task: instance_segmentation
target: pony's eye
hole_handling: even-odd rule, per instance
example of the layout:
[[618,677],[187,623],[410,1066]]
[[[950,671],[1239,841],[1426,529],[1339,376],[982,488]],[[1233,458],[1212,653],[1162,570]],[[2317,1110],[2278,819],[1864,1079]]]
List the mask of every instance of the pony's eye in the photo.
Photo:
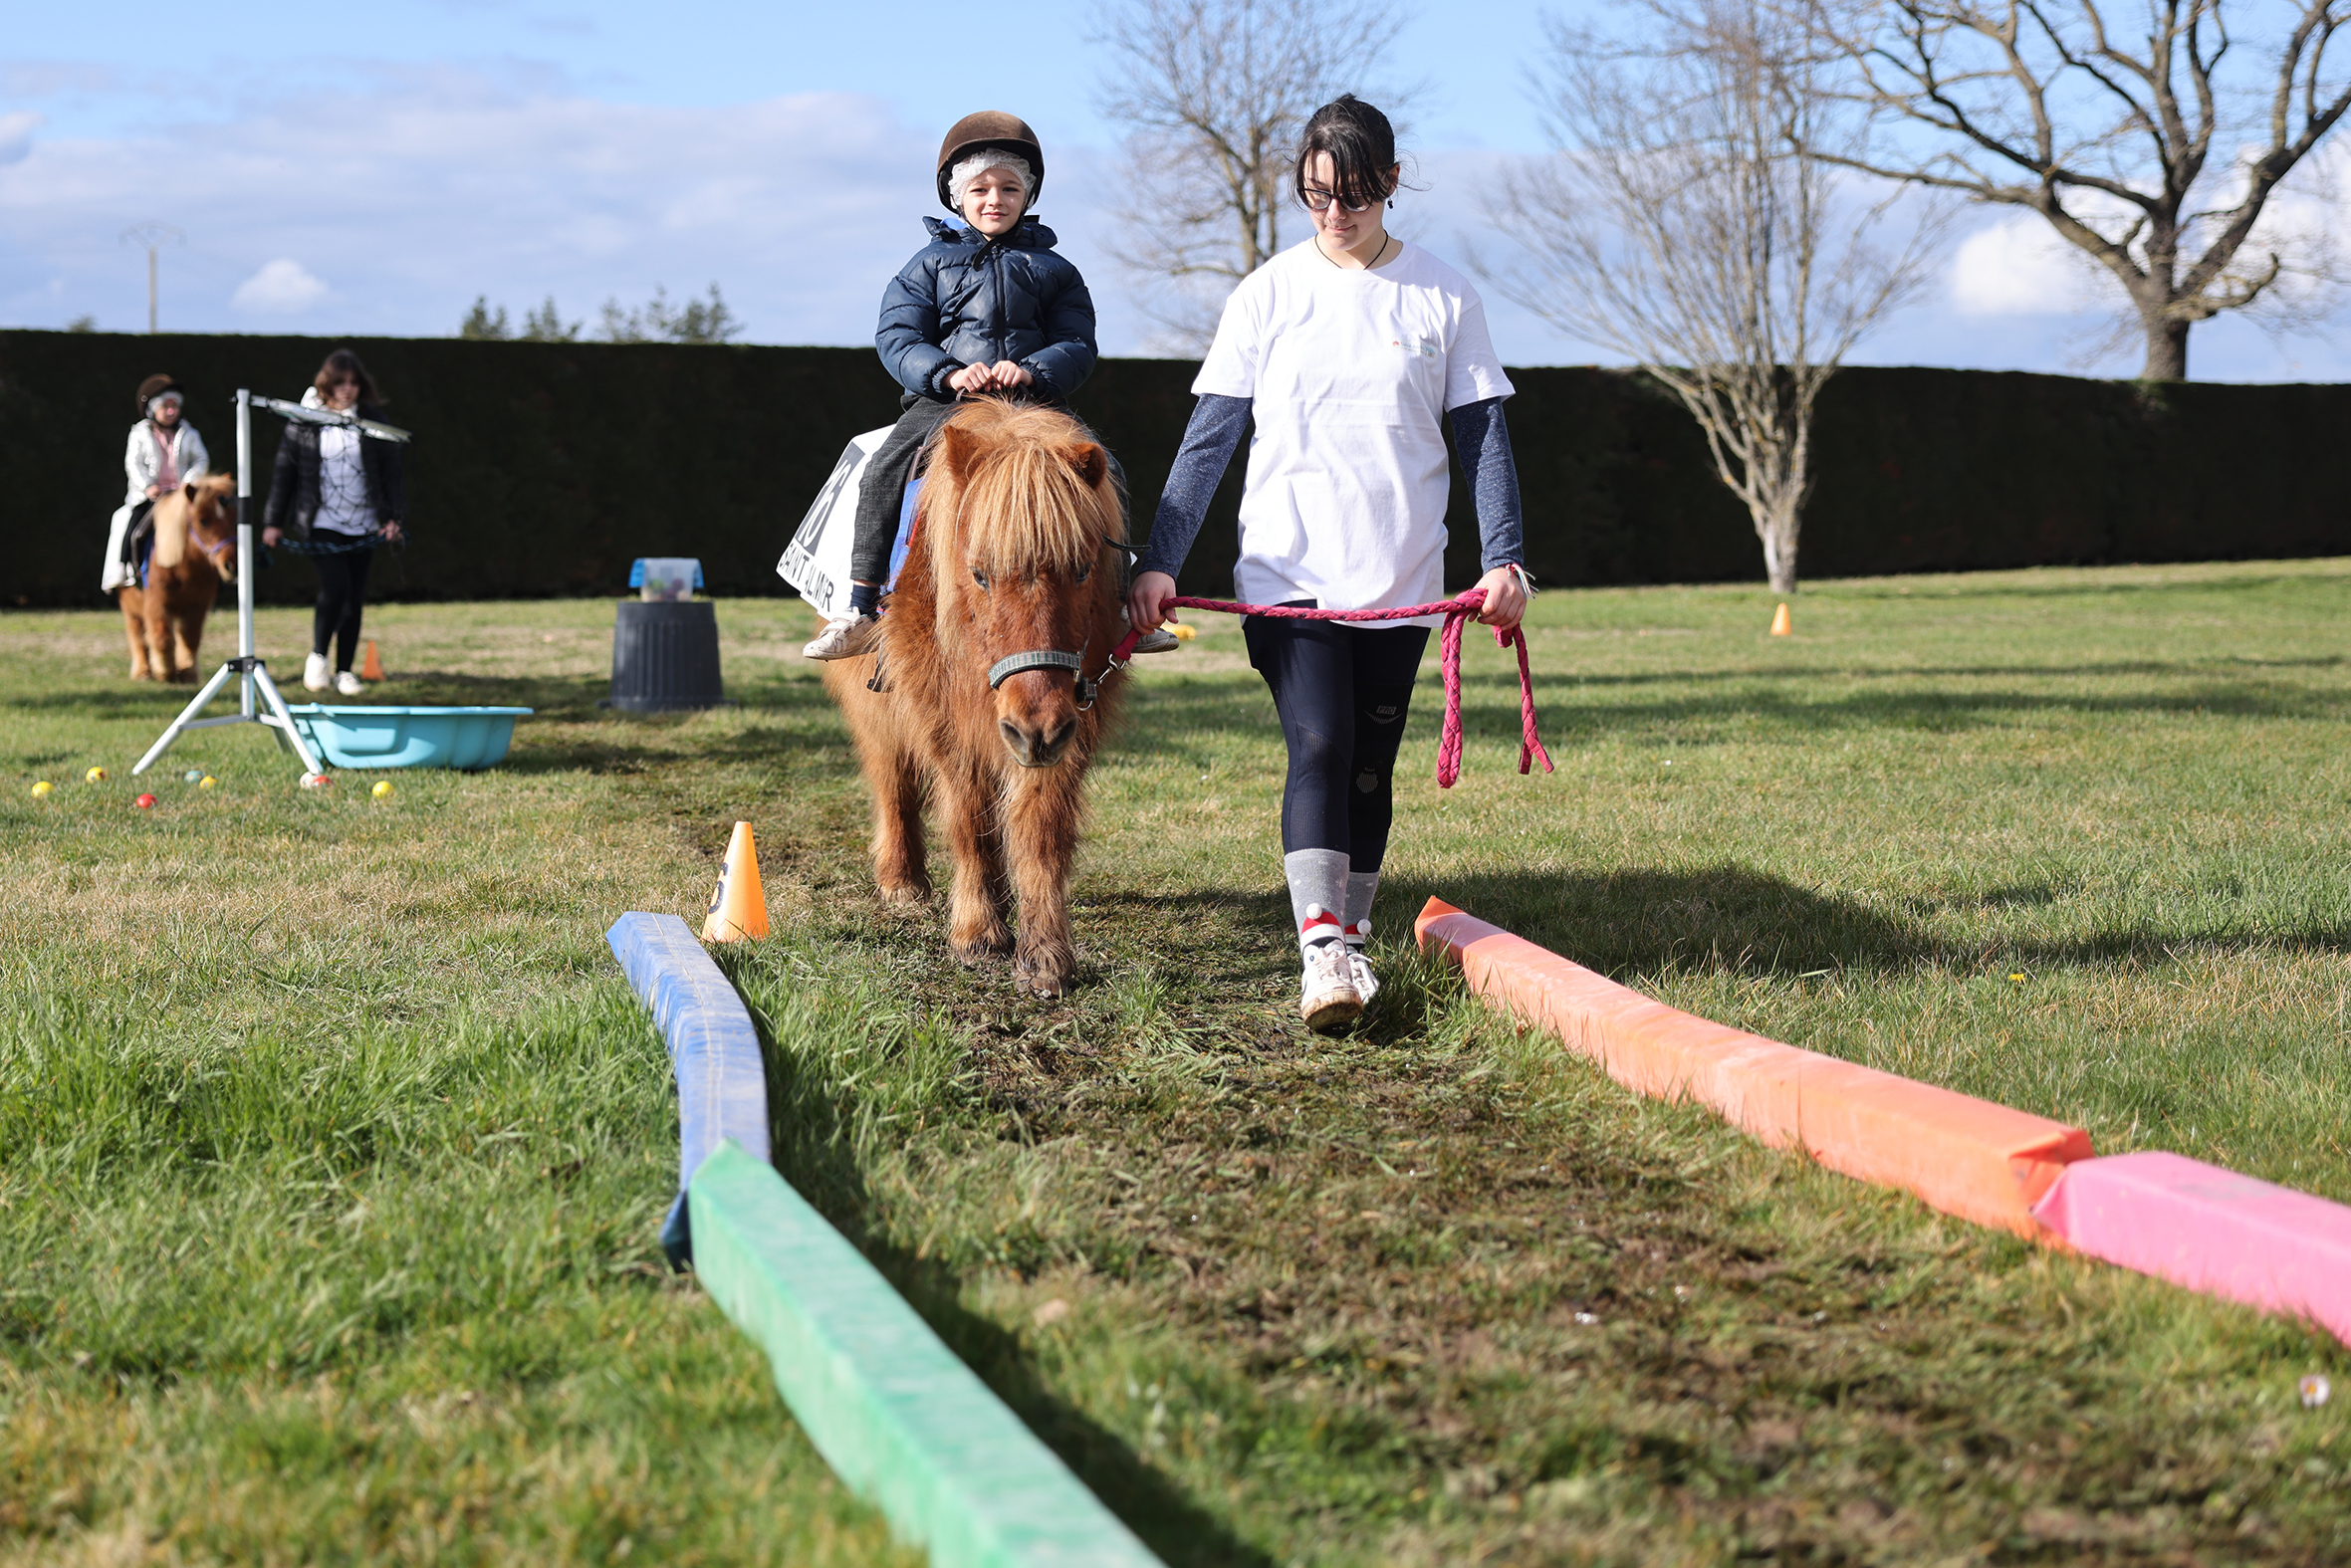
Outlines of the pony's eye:
[[1076,569],[1074,575],[1075,583],[1083,584],[1089,577],[1093,564],[1089,561],[1079,565]]
[[974,567],[972,573],[974,579],[983,590],[987,590],[990,586],[989,578],[981,569]]

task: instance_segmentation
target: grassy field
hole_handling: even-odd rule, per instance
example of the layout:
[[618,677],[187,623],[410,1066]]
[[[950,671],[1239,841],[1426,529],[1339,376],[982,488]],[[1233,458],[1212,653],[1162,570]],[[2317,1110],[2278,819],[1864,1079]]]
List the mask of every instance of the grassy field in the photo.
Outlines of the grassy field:
[[[1146,670],[1102,768],[1075,895],[1082,984],[1054,1004],[946,960],[939,920],[875,907],[854,759],[798,649],[808,613],[792,602],[722,603],[731,709],[660,719],[603,714],[608,602],[393,607],[370,612],[398,701],[529,703],[512,759],[487,776],[404,775],[379,802],[355,774],[316,796],[257,731],[202,733],[139,784],[126,770],[184,695],[128,685],[118,619],[97,613],[0,616],[0,1562],[916,1562],[827,1475],[743,1342],[655,1246],[676,1153],[663,1051],[600,942],[624,909],[699,913],[732,821],[755,822],[777,938],[721,954],[768,1028],[779,1166],[1170,1563],[2323,1563],[2351,1558],[2351,1429],[2293,1397],[2307,1371],[2351,1386],[2351,1357],[2324,1336],[1966,1227],[1624,1091],[1491,1014],[1403,941],[1431,892],[1705,1015],[2087,1125],[2103,1153],[2167,1147],[2350,1202],[2345,1010],[2351,988],[2350,561],[1829,581],[1804,591],[1790,639],[1764,638],[1770,600],[1733,587],[1546,593],[1533,616],[1539,703],[1558,774],[1517,777],[1515,671],[1474,644],[1465,779],[1434,788],[1435,681],[1413,721],[1376,950],[1389,988],[1356,1035],[1302,1034],[1275,832],[1281,739],[1230,621]],[[263,652],[296,666],[306,618],[270,612]]]

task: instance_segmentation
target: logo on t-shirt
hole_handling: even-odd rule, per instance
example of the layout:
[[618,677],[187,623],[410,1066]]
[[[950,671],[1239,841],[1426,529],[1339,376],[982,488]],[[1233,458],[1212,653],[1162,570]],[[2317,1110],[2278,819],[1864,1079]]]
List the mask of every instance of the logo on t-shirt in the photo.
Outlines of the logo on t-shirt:
[[1441,352],[1441,346],[1436,339],[1424,336],[1414,338],[1409,346],[1402,338],[1391,338],[1390,346],[1411,353],[1416,353],[1423,357],[1438,357]]

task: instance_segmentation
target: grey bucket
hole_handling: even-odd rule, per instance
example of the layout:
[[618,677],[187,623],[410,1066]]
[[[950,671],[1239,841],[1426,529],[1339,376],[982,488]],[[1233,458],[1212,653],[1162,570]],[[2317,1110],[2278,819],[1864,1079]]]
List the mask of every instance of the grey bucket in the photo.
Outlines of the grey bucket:
[[715,707],[725,704],[714,603],[707,600],[656,601],[622,600],[617,603],[609,706],[622,711],[641,712]]

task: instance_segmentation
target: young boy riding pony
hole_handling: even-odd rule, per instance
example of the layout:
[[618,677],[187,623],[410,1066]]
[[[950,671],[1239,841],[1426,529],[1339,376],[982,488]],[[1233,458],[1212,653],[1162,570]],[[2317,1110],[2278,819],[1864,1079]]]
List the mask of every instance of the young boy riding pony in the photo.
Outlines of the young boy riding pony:
[[[1006,112],[984,112],[965,116],[946,133],[936,167],[940,202],[963,219],[962,228],[926,217],[931,241],[902,268],[883,293],[876,340],[881,359],[903,390],[901,416],[861,477],[855,518],[849,613],[830,621],[803,653],[824,661],[870,652],[905,488],[928,442],[964,397],[989,396],[1059,405],[1089,376],[1097,360],[1094,308],[1079,270],[1054,250],[1058,237],[1031,213],[1046,171],[1042,147],[1026,122]],[[1161,651],[1177,644],[1163,631],[1139,642],[1137,651]]]

